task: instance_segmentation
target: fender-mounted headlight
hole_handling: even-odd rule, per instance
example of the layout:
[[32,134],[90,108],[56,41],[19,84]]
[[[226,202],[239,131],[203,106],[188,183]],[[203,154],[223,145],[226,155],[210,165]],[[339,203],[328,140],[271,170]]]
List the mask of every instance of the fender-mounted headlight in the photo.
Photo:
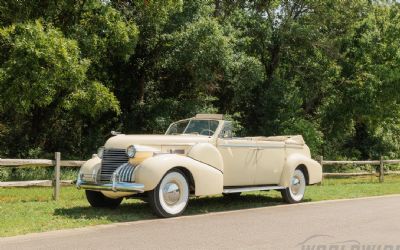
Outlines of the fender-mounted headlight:
[[136,147],[135,149],[134,145],[130,145],[126,150],[126,153],[129,158],[133,158],[136,154]]
[[97,152],[97,156],[101,159],[103,158],[104,150],[104,146],[100,147],[99,147]]

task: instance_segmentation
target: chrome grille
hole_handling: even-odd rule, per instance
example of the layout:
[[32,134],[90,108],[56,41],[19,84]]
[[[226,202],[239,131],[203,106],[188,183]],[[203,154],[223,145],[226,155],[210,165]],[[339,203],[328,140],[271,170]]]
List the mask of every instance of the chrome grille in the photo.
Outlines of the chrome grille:
[[103,182],[110,182],[112,175],[117,168],[123,164],[128,162],[129,159],[126,153],[125,149],[104,149],[101,168],[100,177],[100,181]]
[[117,178],[118,182],[132,182],[132,175],[135,168],[134,166],[129,163],[125,163],[119,167],[116,171],[116,172],[118,176]]

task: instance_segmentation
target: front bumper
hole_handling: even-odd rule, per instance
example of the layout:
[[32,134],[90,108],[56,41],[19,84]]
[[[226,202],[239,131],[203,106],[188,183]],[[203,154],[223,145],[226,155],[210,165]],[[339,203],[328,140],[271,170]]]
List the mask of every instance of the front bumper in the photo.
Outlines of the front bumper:
[[[105,191],[124,192],[143,193],[144,191],[144,185],[139,183],[122,182],[118,182],[118,176],[115,172],[112,177],[112,179],[111,183],[96,183],[96,181],[92,182],[86,181],[84,179],[85,175],[81,174],[78,175],[78,179],[76,183],[76,187],[79,189],[83,188],[84,189],[94,190]],[[94,180],[96,179],[94,178],[90,178]]]

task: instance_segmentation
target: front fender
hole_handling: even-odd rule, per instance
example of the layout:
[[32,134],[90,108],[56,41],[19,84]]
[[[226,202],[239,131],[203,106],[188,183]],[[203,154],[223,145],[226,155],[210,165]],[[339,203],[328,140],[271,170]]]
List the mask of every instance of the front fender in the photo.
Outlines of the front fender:
[[95,179],[101,167],[101,160],[96,154],[96,156],[89,160],[84,163],[81,167],[79,173],[84,175],[85,177],[86,178],[90,178],[85,180],[88,181],[95,181]]
[[281,176],[280,182],[280,186],[287,187],[289,186],[291,178],[295,169],[303,164],[306,168],[308,173],[308,184],[313,184],[318,183],[322,181],[322,168],[320,164],[316,161],[304,155],[300,154],[291,154],[287,159],[286,163]]
[[187,169],[192,175],[195,187],[195,196],[219,194],[223,192],[223,175],[221,171],[211,166],[188,157],[174,154],[166,154],[149,158],[145,160],[135,169],[134,174],[136,183],[144,184],[144,190],[148,191],[152,190],[156,187],[163,177],[170,169],[179,167]]
[[209,143],[198,143],[192,147],[188,153],[188,157],[189,157],[197,161],[198,161],[202,162],[219,170],[223,173],[223,163],[222,156],[218,149],[213,145]]

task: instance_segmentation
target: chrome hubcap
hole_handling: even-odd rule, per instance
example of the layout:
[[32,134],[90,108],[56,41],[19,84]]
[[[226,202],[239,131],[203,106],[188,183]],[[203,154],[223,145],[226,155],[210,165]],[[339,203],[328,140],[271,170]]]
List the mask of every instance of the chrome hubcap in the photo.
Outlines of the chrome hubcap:
[[292,178],[292,182],[291,189],[292,193],[296,195],[297,193],[298,195],[301,186],[301,184],[300,186],[301,182],[298,176],[293,176]]
[[180,191],[179,187],[176,183],[172,182],[170,182],[166,184],[162,190],[163,194],[164,201],[169,205],[172,205],[178,202],[180,198]]
[[298,202],[302,200],[303,199],[306,186],[306,180],[304,175],[302,171],[297,169],[294,172],[293,176],[291,179],[290,186],[289,188],[290,194],[293,200]]

